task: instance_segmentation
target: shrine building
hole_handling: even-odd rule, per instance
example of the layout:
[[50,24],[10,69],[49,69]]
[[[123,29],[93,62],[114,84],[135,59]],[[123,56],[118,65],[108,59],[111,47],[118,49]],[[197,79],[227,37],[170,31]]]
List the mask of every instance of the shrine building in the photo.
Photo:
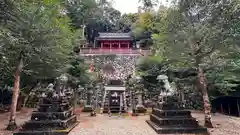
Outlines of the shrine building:
[[136,45],[136,43],[131,33],[101,33],[101,32],[98,34],[100,35],[95,38],[94,43],[92,46],[82,46],[81,49],[80,54],[83,55],[107,55],[112,54],[131,55],[142,55],[147,53],[149,51],[138,47],[138,45]]

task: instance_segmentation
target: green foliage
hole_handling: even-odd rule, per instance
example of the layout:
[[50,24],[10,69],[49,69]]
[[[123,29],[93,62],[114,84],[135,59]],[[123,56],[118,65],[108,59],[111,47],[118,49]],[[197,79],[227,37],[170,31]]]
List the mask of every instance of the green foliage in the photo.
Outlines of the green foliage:
[[89,83],[90,79],[89,76],[86,71],[87,71],[88,68],[84,61],[84,59],[79,58],[75,57],[77,58],[72,58],[71,62],[70,63],[70,67],[68,67],[68,71],[67,73],[69,74],[70,78],[70,82],[69,82],[72,86],[73,88],[77,88],[78,86],[79,85],[84,86],[84,85]]
[[[208,91],[210,95],[211,99],[220,95],[230,94],[238,88],[240,82],[239,77],[239,46],[240,24],[237,18],[239,18],[240,12],[239,8],[240,4],[238,0],[220,2],[220,0],[214,1],[204,1],[200,0],[194,1],[185,1],[183,0],[169,8],[163,7],[159,8],[158,12],[153,13],[154,18],[150,27],[147,28],[152,30],[153,45],[151,49],[154,55],[160,61],[153,61],[154,64],[150,64],[152,60],[145,58],[138,65],[138,71],[141,76],[144,76],[145,87],[149,90],[153,90],[157,91],[157,87],[155,78],[150,76],[156,75],[165,71],[170,76],[170,80],[175,82],[179,85],[179,89],[183,89],[186,96],[186,99],[189,104],[188,107],[192,107],[199,103],[198,107],[202,106],[200,102],[200,91],[196,90],[197,78],[197,72],[196,68],[199,66],[204,69],[207,80]],[[139,37],[143,31],[143,25],[136,25],[137,21],[133,27]],[[153,65],[159,63],[163,68],[155,68]]]
[[82,26],[86,26],[85,31],[85,36],[88,42],[90,43],[94,43],[94,39],[98,34],[98,32],[114,32],[118,31],[121,27],[117,27],[117,25],[121,17],[121,13],[117,10],[113,8],[110,2],[103,0],[99,1],[95,0],[72,0],[66,2],[66,6],[67,14],[71,19],[72,25],[75,29],[80,29],[84,27]]
[[[12,81],[8,81],[14,79],[13,75],[15,68],[19,61],[19,58],[22,54],[23,58],[23,70],[22,72],[23,80],[36,80],[34,81],[45,79],[54,78],[64,72],[65,66],[68,63],[69,55],[72,50],[72,39],[73,34],[70,29],[69,24],[69,18],[60,12],[63,8],[59,5],[60,1],[55,0],[50,2],[46,1],[39,1],[35,2],[24,0],[20,0],[16,2],[11,1],[7,4],[9,8],[5,9],[0,9],[5,11],[0,14],[3,16],[0,26],[1,57],[1,73],[4,73],[1,80],[4,84],[12,85]],[[23,81],[21,86],[30,85],[28,81]]]
[[139,0],[139,3],[143,3],[142,4],[144,11],[148,11],[147,12],[152,10],[154,7],[155,6],[157,5],[159,1],[157,0]]

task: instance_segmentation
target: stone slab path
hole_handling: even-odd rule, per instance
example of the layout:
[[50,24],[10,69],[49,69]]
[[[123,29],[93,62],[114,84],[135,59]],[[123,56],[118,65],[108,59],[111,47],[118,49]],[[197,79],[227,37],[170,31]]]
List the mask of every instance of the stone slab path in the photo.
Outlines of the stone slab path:
[[[110,117],[106,114],[102,115],[99,114],[95,117],[91,117],[90,118],[89,113],[80,113],[80,109],[77,113],[78,118],[80,122],[80,124],[73,129],[69,135],[157,135],[153,129],[148,126],[146,122],[144,121],[149,119],[149,115],[143,116],[134,117],[128,116],[122,116],[124,117],[114,116]],[[240,118],[238,117],[234,117],[218,114],[214,114],[216,115],[212,115],[212,120],[214,125],[214,129],[208,129],[211,135],[240,135]],[[8,122],[9,117],[9,113],[4,113],[6,114],[0,114],[0,135],[10,135],[13,133],[12,132],[4,130],[5,129]],[[17,123],[18,125],[22,125],[25,121],[29,120],[31,113],[33,109],[25,109],[22,111],[17,113]],[[202,124],[203,124],[204,117],[203,113],[202,113],[198,111],[192,111],[193,117],[194,117],[198,119],[201,125]]]
[[110,117],[106,114],[99,114],[95,117],[89,117],[89,114],[82,114],[80,120],[79,118],[80,123],[77,127],[73,129],[70,135],[157,135],[145,121],[146,119],[150,117],[144,116],[135,117],[127,116],[112,116]]

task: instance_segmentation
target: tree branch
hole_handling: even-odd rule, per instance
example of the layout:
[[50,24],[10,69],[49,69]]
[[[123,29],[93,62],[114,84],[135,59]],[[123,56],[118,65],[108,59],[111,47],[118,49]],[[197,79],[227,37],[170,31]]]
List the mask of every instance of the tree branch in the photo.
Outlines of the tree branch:
[[204,53],[198,56],[201,58],[205,57],[213,53],[216,49],[216,45],[213,45],[211,49],[207,52]]

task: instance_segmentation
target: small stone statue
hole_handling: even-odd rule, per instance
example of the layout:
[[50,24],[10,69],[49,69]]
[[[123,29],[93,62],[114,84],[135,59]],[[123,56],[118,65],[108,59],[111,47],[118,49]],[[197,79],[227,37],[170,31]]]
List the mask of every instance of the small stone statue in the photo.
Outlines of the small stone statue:
[[96,116],[96,112],[97,111],[93,110],[90,115],[90,116],[94,117],[92,116]]
[[55,93],[54,86],[51,82],[47,87],[46,90],[47,90],[45,94],[43,91],[42,95],[45,97],[54,97],[54,91]]
[[162,90],[161,93],[160,95],[170,96],[173,95],[174,91],[170,85],[169,80],[168,82],[168,77],[165,75],[159,75],[157,78],[157,79],[159,82],[163,82],[164,83],[163,87],[165,91],[163,92]]

